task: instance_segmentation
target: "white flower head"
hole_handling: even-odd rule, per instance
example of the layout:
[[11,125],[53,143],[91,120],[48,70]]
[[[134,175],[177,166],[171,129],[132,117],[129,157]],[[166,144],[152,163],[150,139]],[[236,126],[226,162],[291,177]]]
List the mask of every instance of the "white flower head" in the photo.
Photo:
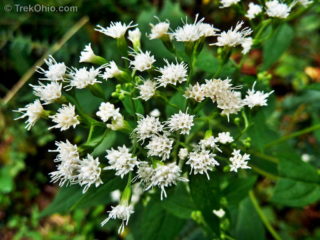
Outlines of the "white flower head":
[[176,131],[180,133],[181,134],[189,134],[189,133],[194,123],[193,124],[194,116],[180,111],[180,112],[171,116],[166,123],[170,131]]
[[130,30],[128,33],[128,39],[133,43],[131,44],[135,44],[135,43],[140,41],[141,35],[141,30],[140,32],[139,28],[135,28],[134,30]]
[[142,85],[137,86],[137,88],[139,91],[140,96],[137,98],[140,98],[144,100],[144,101],[148,101],[151,97],[155,95],[156,89],[156,83],[154,81],[150,80],[145,80]]
[[164,160],[168,159],[170,157],[170,153],[172,148],[173,140],[164,135],[155,135],[153,136],[152,136],[150,141],[146,147],[146,148],[148,151],[148,156],[156,156]]
[[78,183],[78,177],[77,179],[80,161],[78,149],[76,145],[72,145],[67,139],[66,142],[56,142],[57,149],[53,150],[49,150],[49,152],[56,152],[58,153],[54,161],[59,163],[57,167],[57,170],[52,172],[49,174],[51,178],[51,182],[59,182],[59,186]]
[[137,126],[134,130],[133,132],[137,137],[139,141],[143,141],[146,139],[158,134],[163,130],[163,126],[159,120],[158,118],[151,116],[141,117],[140,115],[140,119],[138,121]]
[[216,150],[221,151],[217,143],[220,141],[216,138],[212,136],[211,137],[204,139],[202,139],[199,143],[200,148],[204,150],[207,148],[211,149],[212,150],[218,149]]
[[113,191],[110,193],[111,200],[114,202],[119,202],[121,198],[121,191],[118,189]]
[[218,135],[218,141],[223,144],[230,143],[234,141],[234,139],[230,134],[230,132],[220,132]]
[[252,2],[250,3],[249,4],[249,8],[246,15],[245,16],[250,19],[253,19],[262,12],[262,7],[259,5]]
[[217,43],[211,44],[209,45],[216,45],[221,47],[222,46],[235,47],[239,45],[242,45],[243,41],[252,33],[252,30],[248,27],[241,29],[244,22],[238,22],[236,26],[235,27],[228,30],[229,31],[224,31],[219,34],[218,33]]
[[187,157],[189,153],[187,148],[181,148],[179,151],[178,155],[179,159],[183,160],[187,158],[185,157]]
[[122,221],[122,222],[118,230],[118,234],[119,233],[123,232],[124,228],[124,226],[128,224],[130,216],[134,213],[133,208],[131,205],[121,205],[121,204],[114,207],[112,205],[112,210],[107,212],[109,213],[109,215],[105,220],[101,222],[101,226],[103,226],[111,219],[118,219]]
[[219,164],[215,159],[215,154],[211,153],[207,150],[202,150],[198,151],[194,151],[189,153],[189,156],[187,161],[186,164],[190,165],[191,169],[190,173],[199,174],[206,174],[207,178],[210,179],[208,172],[213,170],[215,166],[218,166]]
[[170,27],[170,26],[169,22],[160,22],[155,25],[151,24],[150,23],[151,27],[151,32],[149,36],[150,39],[159,39],[163,37],[168,35],[168,31]]
[[43,74],[44,76],[44,78],[40,78],[40,80],[59,81],[63,81],[64,77],[64,76],[66,73],[67,68],[64,62],[60,63],[58,63],[50,54],[49,56],[45,61],[46,65],[48,66],[48,70],[44,70],[43,68],[39,67],[37,67],[37,72]]
[[156,118],[160,117],[161,113],[159,110],[160,109],[155,108],[157,109],[153,109],[150,113],[149,115],[153,117],[157,117]]
[[113,38],[117,39],[123,37],[126,33],[127,30],[131,28],[135,27],[138,25],[133,25],[131,21],[127,26],[125,23],[117,22],[111,22],[110,26],[106,28],[101,27],[103,26],[97,25],[97,26],[95,29],[95,30]]
[[268,1],[265,3],[266,7],[266,14],[270,17],[280,18],[284,19],[288,17],[290,13],[291,9],[291,6],[288,6],[287,4],[280,2],[277,0],[271,0],[273,1]]
[[99,76],[100,72],[100,68],[94,69],[96,68],[92,67],[89,69],[88,69],[85,67],[79,68],[81,69],[72,68],[72,71],[69,73],[70,75],[68,88],[70,89],[74,87],[78,89],[82,89],[87,87],[87,86],[96,84],[97,83],[102,83],[96,79]]
[[137,52],[134,52],[130,54],[133,56],[133,60],[130,61],[130,65],[134,70],[141,71],[141,72],[144,71],[148,70],[152,68],[152,64],[156,61],[153,55],[152,56],[150,51],[143,52],[141,51]]
[[156,168],[155,167],[154,172],[151,178],[151,183],[148,189],[155,186],[159,187],[161,190],[161,199],[162,201],[164,197],[166,198],[167,196],[165,188],[169,187],[173,185],[176,185],[178,181],[182,181],[186,182],[189,181],[185,178],[181,177],[180,178],[181,170],[175,163],[170,163],[166,165],[164,165],[158,164]]
[[114,120],[121,116],[121,115],[119,112],[119,108],[114,108],[116,107],[112,104],[108,102],[102,102],[99,107],[99,110],[96,114],[103,122],[107,122],[109,119],[113,119]]
[[239,2],[241,1],[239,0],[220,0],[220,1],[222,5],[221,4],[220,8],[225,8],[230,7],[230,6],[238,3]]
[[191,85],[186,89],[184,97],[185,96],[186,98],[190,98],[198,102],[200,102],[204,100],[205,96],[205,90],[203,85],[201,85],[197,82],[195,85]]
[[121,177],[121,178],[128,173],[132,171],[133,171],[134,167],[138,165],[138,162],[137,157],[135,157],[130,153],[128,148],[125,146],[123,146],[118,148],[116,151],[115,149],[107,150],[107,154],[106,157],[110,166],[105,167],[104,169],[107,170],[114,170],[116,171],[116,175]]
[[107,124],[107,127],[114,131],[116,131],[122,129],[126,127],[126,123],[123,116],[121,115],[117,116],[114,120],[113,118],[110,124]]
[[198,16],[197,14],[194,23],[192,24],[185,23],[182,27],[178,27],[172,34],[172,35],[177,41],[182,42],[194,42],[198,40],[203,37],[215,36],[218,29],[214,28],[213,26],[209,24],[203,23],[204,19],[205,18],[203,18],[198,21]]
[[91,43],[90,43],[86,45],[84,49],[81,53],[80,60],[79,59],[80,64],[82,62],[88,62],[90,63],[96,56],[93,51],[91,47]]
[[183,82],[187,81],[187,66],[184,62],[178,63],[179,62],[173,63],[169,63],[166,59],[164,60],[166,64],[165,66],[158,69],[159,73],[160,71],[161,76],[158,77],[157,80],[160,86],[166,87],[169,84],[176,85]]
[[213,215],[214,213],[217,217],[221,218],[224,217],[225,213],[225,212],[222,208],[218,210],[213,210]]
[[244,38],[241,44],[242,49],[243,47],[242,54],[247,54],[250,50],[253,44],[253,39],[250,37],[246,37],[248,38]]
[[225,93],[229,92],[234,89],[232,86],[231,81],[232,80],[228,78],[226,79],[218,79],[206,80],[206,83],[202,85],[203,93],[204,91],[204,96],[207,97],[211,98],[213,102],[216,102],[218,98],[224,97]]
[[45,85],[41,83],[40,82],[38,86],[33,85],[29,85],[33,87],[34,93],[34,94],[40,98],[40,100],[44,102],[44,104],[49,104],[57,100],[61,97],[62,93],[62,84],[59,83],[54,81],[55,82],[50,82],[49,84]]
[[231,156],[229,160],[231,161],[230,167],[231,167],[230,171],[237,172],[239,168],[240,169],[249,169],[252,167],[248,166],[248,160],[250,160],[250,156],[249,154],[245,154],[241,155],[240,152],[240,150],[236,150],[234,149],[232,153],[232,158]]
[[55,115],[49,116],[56,125],[53,126],[48,129],[56,128],[60,128],[61,132],[62,131],[69,129],[71,127],[75,128],[80,122],[78,118],[79,118],[77,114],[76,116],[75,110],[75,106],[69,103],[69,105],[62,105],[62,107],[58,109],[58,111]]
[[140,179],[141,183],[144,185],[149,185],[151,182],[151,178],[154,172],[154,169],[146,162],[139,162],[138,167],[137,174],[135,178],[132,180]]
[[222,109],[221,115],[226,115],[229,121],[229,115],[238,113],[242,108],[244,104],[242,99],[241,98],[241,93],[236,91],[229,91],[224,94],[219,96],[217,99],[217,107],[221,109]]
[[252,108],[256,106],[267,106],[267,98],[274,92],[272,91],[268,93],[265,93],[261,91],[258,91],[254,90],[254,89],[256,82],[253,85],[252,89],[247,90],[247,94],[243,101],[245,105],[246,105],[250,108]]
[[104,65],[105,69],[104,69],[105,71],[102,75],[101,73],[101,77],[106,80],[111,79],[109,78],[114,78],[122,74],[123,72],[124,71],[120,70],[114,61],[110,61],[108,64]]
[[23,114],[19,117],[14,120],[25,118],[27,118],[26,123],[26,127],[24,127],[28,130],[30,130],[38,120],[39,119],[40,119],[44,112],[44,110],[39,100],[36,100],[32,103],[28,104],[24,107],[13,111],[21,113]]
[[101,183],[102,185],[102,181],[100,177],[101,173],[101,169],[99,165],[100,165],[99,158],[94,158],[89,154],[88,153],[86,158],[81,160],[79,164],[78,176],[77,176],[80,186],[84,185],[83,192],[84,193],[88,190],[90,186],[94,184],[97,188]]

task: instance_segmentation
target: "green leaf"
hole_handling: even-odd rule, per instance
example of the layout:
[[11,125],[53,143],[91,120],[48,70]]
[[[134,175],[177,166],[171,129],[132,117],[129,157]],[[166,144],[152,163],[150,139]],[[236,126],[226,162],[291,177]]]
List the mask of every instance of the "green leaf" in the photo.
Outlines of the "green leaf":
[[205,175],[191,175],[189,184],[190,188],[190,192],[193,200],[198,210],[200,210],[206,222],[210,228],[216,235],[220,236],[220,228],[219,226],[220,222],[218,217],[211,212],[214,210],[220,209],[220,193],[219,189],[218,180],[219,180],[217,176],[211,173],[210,180],[207,179]]
[[313,183],[308,183],[284,178],[280,178],[280,180],[276,184],[273,195],[271,201],[283,205],[294,207],[300,207],[308,205],[317,201],[320,199],[320,185]]
[[105,152],[108,149],[113,146],[114,141],[115,142],[117,135],[115,131],[111,131],[107,133],[107,134],[98,146],[95,147],[92,153],[93,156],[98,156]]
[[43,217],[55,213],[64,213],[71,210],[75,208],[86,208],[91,206],[95,206],[99,204],[104,204],[108,203],[109,199],[110,192],[116,189],[123,189],[127,180],[123,179],[114,177],[114,172],[109,171],[103,174],[102,179],[104,183],[97,188],[91,186],[89,190],[84,194],[82,192],[82,188],[78,185],[74,185],[67,187],[61,187],[58,193],[52,203],[41,213],[41,217]]
[[122,101],[123,104],[126,111],[132,116],[136,115],[135,114],[134,107],[135,107],[131,96],[126,96]]
[[269,68],[272,64],[276,62],[287,49],[289,47],[294,36],[294,32],[292,28],[288,24],[284,23],[277,28],[272,35],[270,39],[266,40],[263,46],[263,61],[262,70],[265,70]]
[[202,51],[197,58],[196,65],[197,68],[205,72],[212,74],[216,73],[219,67],[219,61],[213,56],[212,52],[206,49]]
[[226,197],[229,205],[236,205],[247,196],[250,189],[252,189],[252,188],[258,178],[255,176],[249,176],[246,178],[238,178],[240,177],[233,178],[229,180],[230,184],[222,191],[222,195]]
[[240,240],[247,240],[251,239],[258,240],[264,240],[265,238],[265,230],[261,221],[252,203],[249,198],[247,198],[240,202],[240,203],[237,210],[234,209],[230,210],[233,217],[234,227],[233,227],[235,231],[234,236],[235,239]]
[[165,210],[161,207],[162,203],[159,200],[151,199],[146,206],[142,207],[141,211],[137,211],[138,216],[131,221],[131,228],[135,239],[148,240],[170,240],[175,239],[178,234],[181,230],[184,224],[184,220],[178,218],[172,215]]
[[186,100],[184,96],[180,93],[178,92],[170,98],[169,102],[172,104],[178,106],[176,107],[172,106],[168,104],[167,105],[165,111],[168,117],[176,113],[180,110],[181,110],[185,109],[186,105]]
[[168,212],[177,217],[186,219],[190,218],[192,211],[196,210],[196,208],[192,199],[189,193],[187,192],[186,187],[184,184],[179,184],[179,185],[169,191],[168,194],[169,197],[163,200],[161,206],[168,211]]

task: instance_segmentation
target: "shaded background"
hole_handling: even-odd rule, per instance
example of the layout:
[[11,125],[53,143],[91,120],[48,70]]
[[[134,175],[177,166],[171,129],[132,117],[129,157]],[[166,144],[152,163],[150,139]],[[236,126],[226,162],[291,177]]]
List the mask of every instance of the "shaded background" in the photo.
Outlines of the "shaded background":
[[[28,71],[32,73],[32,66],[52,52],[57,61],[65,61],[68,66],[79,66],[79,54],[86,44],[91,42],[95,52],[108,59],[115,57],[115,43],[93,29],[97,23],[106,26],[112,21],[137,22],[142,32],[149,32],[149,23],[158,21],[152,17],[157,15],[161,19],[169,19],[173,30],[186,15],[192,18],[198,13],[220,29],[226,29],[242,18],[234,9],[218,9],[218,1],[204,0],[200,1],[184,0],[175,2],[158,0],[152,1],[125,0],[95,1],[68,0],[40,1],[2,1],[0,5],[1,9],[0,28],[0,69],[1,73],[0,90],[1,103],[0,126],[0,239],[118,239],[113,227],[100,228],[101,217],[105,210],[105,206],[73,211],[69,214],[56,214],[43,218],[39,217],[40,212],[51,202],[57,191],[57,187],[49,183],[48,173],[54,169],[51,154],[46,151],[54,148],[54,135],[61,135],[58,131],[48,132],[46,123],[41,121],[28,133],[21,122],[14,122],[12,110],[31,102],[34,98],[29,88],[23,85],[36,82],[38,75],[25,75]],[[302,17],[290,22],[294,29],[294,35],[290,46],[283,46],[287,51],[276,64],[270,63],[272,78],[271,83],[277,99],[279,126],[284,135],[313,124],[319,123],[320,95],[318,82],[320,82],[320,33],[320,7],[317,5],[305,12]],[[280,230],[289,234],[287,239],[320,239],[320,208],[318,203],[304,208],[278,208],[266,205],[264,209]],[[301,153],[303,159],[319,168],[319,148],[320,132],[315,130],[314,134],[306,134],[295,140],[295,144]],[[48,6],[77,6],[77,12],[17,12],[14,4],[27,5],[42,4]],[[243,67],[242,72],[255,77],[260,70],[263,57],[260,49],[254,49],[250,54]],[[261,202],[270,195],[272,183],[262,178],[257,186]],[[148,42],[143,45],[159,57],[163,56],[164,48],[159,42],[155,44]],[[177,239],[200,239],[196,232],[182,232]],[[4,12],[6,5],[15,7],[10,11]],[[14,89],[18,89],[16,84],[23,86],[16,94]],[[234,54],[233,58],[237,60],[238,56]]]

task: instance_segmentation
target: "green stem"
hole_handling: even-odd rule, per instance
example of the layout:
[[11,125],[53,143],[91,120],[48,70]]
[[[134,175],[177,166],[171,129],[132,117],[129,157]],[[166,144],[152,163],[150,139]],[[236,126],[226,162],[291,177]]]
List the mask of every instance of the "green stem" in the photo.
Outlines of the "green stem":
[[250,192],[249,190],[249,195],[250,199],[256,210],[256,211],[258,214],[263,223],[275,240],[282,240],[281,238],[272,226],[268,219],[267,218],[264,214],[252,190]]
[[284,136],[272,142],[271,142],[264,147],[267,148],[268,148],[274,145],[276,145],[289,139],[294,138],[307,133],[312,132],[316,130],[320,129],[320,124],[316,124],[316,125],[300,130],[290,134]]
[[91,125],[90,127],[88,136],[86,142],[87,143],[91,140],[95,125]]

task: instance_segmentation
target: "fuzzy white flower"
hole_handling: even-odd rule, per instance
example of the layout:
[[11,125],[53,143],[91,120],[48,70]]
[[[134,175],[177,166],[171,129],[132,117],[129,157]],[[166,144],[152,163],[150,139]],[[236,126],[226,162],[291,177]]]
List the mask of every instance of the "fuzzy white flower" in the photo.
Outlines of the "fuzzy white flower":
[[208,172],[213,170],[215,166],[218,166],[219,164],[214,158],[215,156],[216,155],[207,150],[201,150],[199,151],[194,151],[189,153],[189,156],[187,161],[186,164],[190,165],[191,169],[190,173],[199,174],[206,174],[207,178],[210,179]]
[[121,197],[121,191],[118,189],[113,191],[110,193],[111,200],[114,202],[119,202]]
[[68,74],[70,74],[69,82],[68,86],[69,90],[74,87],[78,89],[82,89],[87,87],[87,86],[96,84],[97,83],[102,83],[96,79],[99,76],[100,72],[100,68],[94,69],[96,68],[92,67],[89,69],[88,69],[85,67],[79,68],[81,69],[72,68],[72,71]]
[[122,177],[121,178],[128,173],[132,171],[133,171],[134,167],[138,165],[138,162],[137,157],[135,157],[130,153],[128,148],[125,146],[121,146],[123,147],[118,147],[118,149],[116,150],[112,148],[111,150],[107,150],[107,154],[106,157],[110,166],[105,167],[104,170],[113,170],[117,171],[115,175]]
[[249,4],[249,8],[246,15],[245,16],[250,19],[253,19],[262,12],[262,7],[259,5],[252,2],[250,3]]
[[241,1],[239,0],[220,0],[220,1],[222,5],[221,4],[220,8],[225,8],[230,7],[230,6],[238,3],[239,2]]
[[135,52],[130,54],[134,57],[134,59],[130,61],[130,65],[134,70],[141,71],[141,72],[152,68],[152,64],[156,61],[153,55],[151,55],[151,52],[147,51],[145,53],[141,51],[139,52]]
[[140,179],[141,183],[144,185],[149,185],[151,182],[151,178],[154,172],[154,169],[146,162],[139,162],[138,167],[137,174],[135,178],[132,180]]
[[255,91],[254,89],[256,82],[255,82],[252,87],[252,89],[247,90],[247,94],[243,101],[245,105],[246,105],[250,108],[252,108],[256,106],[267,106],[267,98],[274,92],[272,91],[268,93],[265,93],[261,91]]
[[191,85],[186,89],[184,97],[185,96],[186,98],[190,98],[198,102],[200,102],[204,100],[205,96],[205,91],[203,85],[201,85],[198,83],[194,84],[196,85]]
[[99,107],[99,110],[96,114],[103,122],[107,122],[109,119],[113,119],[114,120],[121,116],[121,115],[119,112],[119,108],[114,108],[116,107],[112,104],[108,102],[102,102]]
[[219,96],[217,99],[217,107],[221,109],[223,109],[222,110],[221,114],[227,116],[229,121],[229,115],[238,113],[242,108],[243,106],[243,101],[241,98],[241,93],[236,91],[229,91],[224,94]]
[[151,32],[149,36],[150,39],[158,39],[168,35],[168,31],[170,26],[169,22],[160,22],[155,25],[151,24],[150,23],[151,27]]
[[193,24],[189,24],[187,23],[182,26],[183,27],[178,27],[172,35],[177,41],[182,42],[193,42],[198,40],[203,37],[215,36],[218,29],[214,28],[213,26],[209,24],[203,23],[204,18],[203,18],[198,21],[198,16],[197,14],[195,20]]
[[189,153],[187,148],[181,148],[179,151],[178,155],[179,159],[183,160],[187,157]]
[[71,127],[75,128],[80,122],[78,118],[79,118],[77,114],[76,116],[75,110],[75,106],[69,103],[69,105],[62,105],[62,107],[58,109],[58,111],[55,115],[49,116],[56,125],[53,126],[48,129],[56,128],[60,128],[61,132],[62,131],[69,129]]
[[170,157],[170,153],[172,148],[173,140],[164,135],[160,135],[158,136],[156,135],[152,137],[146,148],[148,151],[148,156],[156,156],[164,160],[168,159]]
[[163,130],[163,126],[157,117],[150,116],[142,117],[141,115],[139,121],[138,119],[137,127],[134,129],[133,134],[136,135],[139,141],[143,141],[148,138],[152,137],[152,136],[157,134]]
[[158,118],[159,116],[160,118],[161,112],[158,110],[160,109],[155,108],[157,109],[153,109],[150,113],[150,116]]
[[128,224],[130,216],[134,213],[133,208],[131,205],[121,205],[121,204],[114,207],[112,205],[112,210],[107,212],[109,213],[109,215],[105,220],[101,222],[101,226],[103,226],[111,219],[120,219],[122,222],[118,230],[118,234],[119,233],[123,232],[124,228],[124,226]]
[[218,141],[223,144],[230,143],[234,141],[233,137],[230,134],[230,132],[220,132],[218,135]]
[[96,56],[93,51],[91,47],[91,43],[90,43],[86,45],[84,49],[81,53],[80,60],[79,59],[80,64],[82,62],[88,62],[90,63]]
[[53,150],[49,150],[49,152],[56,152],[58,153],[54,161],[59,163],[57,167],[57,170],[52,172],[49,174],[51,178],[51,182],[56,183],[54,182],[59,182],[59,186],[62,186],[66,184],[73,184],[77,183],[78,178],[77,178],[80,161],[77,145],[72,145],[67,139],[66,142],[56,142],[57,149]]
[[217,144],[219,141],[218,139],[212,136],[211,137],[204,139],[202,139],[199,143],[200,147],[205,150],[207,148],[209,148],[213,150],[218,149],[216,150],[221,151],[218,146]]
[[38,86],[33,85],[29,85],[33,87],[34,93],[34,94],[40,98],[40,100],[44,102],[44,104],[49,104],[57,100],[61,97],[62,93],[61,94],[62,88],[62,84],[61,84],[57,82],[52,82],[46,85],[45,85],[41,83],[40,82]]
[[173,63],[169,63],[166,59],[164,60],[166,64],[165,66],[158,69],[159,73],[160,71],[161,76],[158,77],[157,80],[160,86],[166,87],[169,84],[176,85],[183,82],[187,81],[187,66],[184,62],[178,63],[179,62]]
[[85,193],[88,190],[90,186],[94,184],[96,188],[97,187],[101,184],[103,183],[100,177],[101,171],[100,165],[99,158],[94,158],[89,154],[88,153],[86,158],[81,160],[79,165],[78,176],[77,176],[80,186],[84,186],[83,191],[81,192]]
[[242,54],[247,54],[250,50],[253,44],[253,39],[250,37],[246,37],[248,38],[244,38],[241,44],[242,49],[243,47]]
[[147,101],[154,95],[156,91],[156,83],[154,81],[150,80],[145,80],[142,85],[137,86],[138,91],[139,89],[139,94],[140,94],[139,98],[144,99],[142,100]]
[[44,110],[39,100],[36,100],[32,103],[28,104],[24,107],[13,111],[21,113],[23,114],[19,117],[14,120],[25,118],[25,117],[27,118],[26,123],[26,127],[24,127],[28,130],[30,130],[38,120],[39,119],[40,119],[44,112]]
[[170,131],[176,131],[180,133],[181,134],[189,134],[189,133],[194,123],[193,124],[194,116],[180,111],[180,112],[171,116],[166,123]]
[[222,208],[218,210],[213,210],[213,215],[214,213],[217,217],[222,218],[225,214],[225,212]]
[[117,39],[123,37],[126,33],[127,30],[131,28],[138,26],[136,25],[132,25],[132,22],[130,22],[127,26],[125,23],[117,22],[111,22],[110,26],[106,28],[101,27],[103,26],[97,25],[97,26],[95,29],[95,30],[113,38]]
[[277,0],[271,0],[273,1],[268,1],[265,3],[266,7],[266,14],[270,17],[280,18],[284,19],[288,17],[290,13],[291,9],[291,7],[284,3],[280,2]]
[[231,161],[230,167],[231,167],[230,171],[232,171],[237,172],[239,168],[240,169],[249,169],[252,167],[248,166],[248,160],[250,160],[250,156],[249,154],[245,154],[241,155],[240,152],[240,150],[236,150],[234,149],[232,153],[232,158],[231,156],[229,160]]
[[128,39],[133,43],[131,44],[135,44],[140,41],[141,35],[141,33],[139,29],[137,28],[133,29],[135,30],[130,30],[128,33]]
[[112,120],[110,124],[107,124],[107,127],[114,131],[116,131],[122,129],[126,127],[126,123],[123,116],[121,115]]
[[40,80],[59,81],[63,81],[64,77],[64,76],[66,73],[67,68],[64,62],[60,63],[58,63],[50,54],[48,58],[48,59],[45,60],[46,65],[48,66],[48,70],[44,70],[43,68],[39,67],[37,67],[37,72],[42,74],[46,77],[43,78],[40,78]]
[[202,85],[203,93],[204,91],[204,96],[207,97],[211,98],[213,102],[216,102],[218,98],[224,97],[225,93],[229,92],[234,89],[232,86],[231,81],[232,80],[228,78],[226,79],[218,79],[206,80],[206,83]]
[[120,70],[114,61],[111,61],[111,62],[103,66],[105,66],[105,72],[102,74],[101,75],[102,78],[106,80],[111,79],[109,78],[114,78],[121,75],[124,72]]
[[186,182],[189,181],[185,178],[181,177],[180,178],[181,170],[175,163],[170,163],[166,165],[164,165],[158,164],[156,168],[155,167],[154,172],[151,178],[151,183],[148,189],[152,187],[157,186],[161,189],[161,199],[162,201],[164,197],[166,198],[167,196],[165,188],[169,187],[173,185],[176,185],[178,181],[182,181]]
[[252,32],[252,30],[248,27],[246,27],[241,30],[242,26],[245,23],[243,22],[238,22],[236,26],[235,27],[228,30],[229,31],[224,31],[219,34],[218,33],[217,43],[211,44],[209,45],[216,45],[221,47],[222,46],[235,47],[239,45],[242,45],[243,43],[246,39]]

